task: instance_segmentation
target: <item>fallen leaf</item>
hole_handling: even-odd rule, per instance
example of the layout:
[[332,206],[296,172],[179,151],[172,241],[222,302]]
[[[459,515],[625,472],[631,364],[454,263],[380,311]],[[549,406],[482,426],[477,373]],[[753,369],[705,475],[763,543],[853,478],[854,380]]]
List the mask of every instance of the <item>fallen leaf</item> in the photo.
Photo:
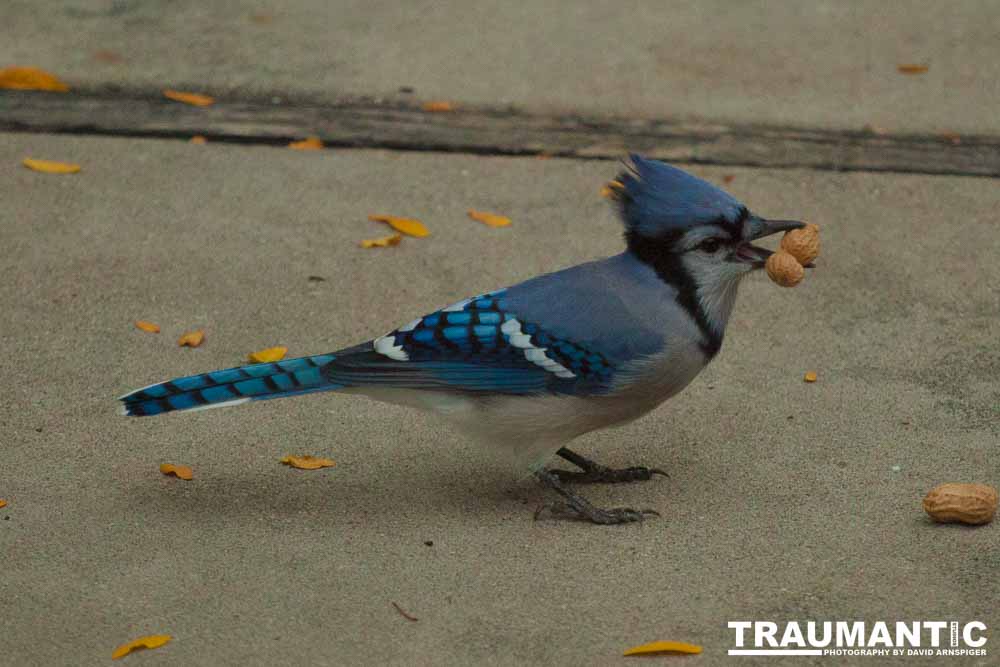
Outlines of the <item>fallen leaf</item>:
[[422,110],[426,112],[450,112],[454,110],[454,105],[448,101],[427,101],[422,106]]
[[248,354],[248,360],[254,363],[270,363],[283,359],[287,353],[288,347],[277,346],[264,349]]
[[204,331],[200,329],[184,333],[178,340],[178,346],[198,347],[204,342]]
[[600,195],[605,198],[616,199],[624,188],[624,184],[618,181],[614,180],[605,184],[600,191]]
[[272,22],[274,17],[270,14],[261,12],[251,15],[250,20],[254,23],[261,25],[268,24]]
[[544,152],[539,152],[541,153],[536,154],[535,158],[539,160],[547,160],[552,158],[552,155],[548,153]]
[[289,143],[287,147],[297,150],[319,150],[324,148],[324,145],[320,138],[315,136],[310,136],[303,140]]
[[167,475],[173,475],[180,479],[189,481],[193,479],[193,472],[190,467],[170,464],[160,464],[159,469],[162,474]]
[[134,323],[137,328],[143,331],[150,333],[159,333],[160,329],[159,325],[148,321],[139,320]]
[[957,145],[961,143],[961,136],[957,133],[949,131],[945,131],[938,134],[940,137],[948,141],[954,145]]
[[35,159],[29,158],[25,158],[22,163],[26,167],[37,172],[53,174],[70,174],[77,173],[81,170],[81,166],[77,164]]
[[287,455],[280,460],[281,463],[300,469],[311,470],[335,466],[335,462],[329,459],[323,458],[319,458],[309,455],[295,456]]
[[402,235],[398,233],[387,236],[373,239],[365,239],[360,242],[360,246],[363,248],[383,248],[398,245],[402,239]]
[[8,503],[5,500],[1,499],[0,500],[0,508],[6,507]]
[[385,215],[369,215],[368,220],[387,223],[395,230],[404,234],[415,237],[425,237],[429,235],[429,231],[419,220]]
[[124,58],[116,52],[108,50],[97,50],[92,55],[93,59],[102,62],[114,64],[123,62]]
[[735,176],[731,174],[725,174],[722,178],[723,183],[728,185],[729,184],[733,182],[735,178]]
[[817,373],[813,371],[807,371],[804,376],[804,381],[810,383],[817,381]]
[[56,92],[69,92],[69,87],[53,75],[43,70],[32,67],[11,67],[0,70],[0,89],[40,90]]
[[144,649],[154,649],[164,645],[173,638],[169,635],[152,635],[139,638],[117,647],[112,654],[112,659],[116,660],[126,656],[135,650]]
[[202,145],[207,144],[207,138],[202,135],[195,135],[190,138],[189,142],[193,144]]
[[195,106],[203,107],[212,105],[215,101],[213,97],[207,95],[196,93],[176,91],[175,90],[165,89],[163,95],[172,100]]
[[467,213],[470,218],[491,227],[503,227],[511,225],[511,220],[507,217],[490,213],[478,211],[470,209]]
[[914,75],[926,73],[929,69],[929,65],[917,64],[901,64],[896,67],[899,73],[910,75]]
[[703,651],[701,646],[682,642],[670,641],[656,641],[627,649],[623,654],[625,656],[640,655],[653,653],[668,652],[691,654],[699,654]]

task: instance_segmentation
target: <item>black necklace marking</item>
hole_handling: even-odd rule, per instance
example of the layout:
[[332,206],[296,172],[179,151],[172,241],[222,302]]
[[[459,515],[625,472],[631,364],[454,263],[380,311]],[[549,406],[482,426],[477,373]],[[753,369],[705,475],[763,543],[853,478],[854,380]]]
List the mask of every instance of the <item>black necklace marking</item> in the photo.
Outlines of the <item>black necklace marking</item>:
[[695,283],[681,261],[679,256],[666,250],[682,235],[675,233],[669,234],[653,239],[641,236],[631,229],[625,233],[628,249],[641,260],[653,268],[661,280],[677,289],[677,301],[693,318],[703,336],[699,346],[709,358],[714,357],[721,348],[722,334],[714,331],[697,296]]

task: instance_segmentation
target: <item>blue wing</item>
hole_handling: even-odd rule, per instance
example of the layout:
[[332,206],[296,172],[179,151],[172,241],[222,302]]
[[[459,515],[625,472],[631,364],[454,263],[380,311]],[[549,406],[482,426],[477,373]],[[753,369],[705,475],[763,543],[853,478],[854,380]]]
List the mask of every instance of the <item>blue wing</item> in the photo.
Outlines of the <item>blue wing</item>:
[[614,370],[612,363],[599,351],[579,342],[556,335],[539,323],[523,319],[504,300],[505,289],[468,299],[414,321],[366,344],[339,353],[322,371],[328,381],[349,386],[382,386],[400,388],[450,390],[477,393],[523,394],[546,393],[582,395],[608,391]]

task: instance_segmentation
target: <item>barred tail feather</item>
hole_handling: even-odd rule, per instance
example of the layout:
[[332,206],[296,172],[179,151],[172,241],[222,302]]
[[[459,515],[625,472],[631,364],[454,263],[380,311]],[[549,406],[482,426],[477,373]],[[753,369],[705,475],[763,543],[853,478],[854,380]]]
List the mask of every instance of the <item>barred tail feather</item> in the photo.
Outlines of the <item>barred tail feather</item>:
[[264,400],[342,388],[344,385],[332,383],[325,378],[320,369],[336,357],[332,353],[246,366],[183,377],[145,387],[119,397],[122,404],[122,414],[129,416],[151,416],[173,411],[205,409],[235,405],[254,400]]

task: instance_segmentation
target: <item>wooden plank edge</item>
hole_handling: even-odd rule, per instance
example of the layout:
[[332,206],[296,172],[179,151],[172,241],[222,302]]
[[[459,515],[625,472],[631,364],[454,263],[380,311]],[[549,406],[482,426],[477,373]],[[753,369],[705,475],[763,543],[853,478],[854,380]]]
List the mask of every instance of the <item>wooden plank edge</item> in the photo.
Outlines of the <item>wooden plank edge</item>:
[[0,131],[183,139],[196,134],[218,141],[277,145],[307,136],[318,136],[330,147],[371,148],[504,155],[531,155],[591,159],[618,159],[631,151],[674,162],[774,168],[805,168],[842,171],[873,171],[991,177],[1000,176],[1000,138],[987,136],[929,135],[898,135],[860,131],[565,115],[538,115],[509,110],[462,107],[447,113],[424,112],[419,106],[356,101],[333,104],[276,104],[252,100],[225,100],[208,107],[192,107],[155,96],[83,93],[62,94],[25,91],[0,91]]

